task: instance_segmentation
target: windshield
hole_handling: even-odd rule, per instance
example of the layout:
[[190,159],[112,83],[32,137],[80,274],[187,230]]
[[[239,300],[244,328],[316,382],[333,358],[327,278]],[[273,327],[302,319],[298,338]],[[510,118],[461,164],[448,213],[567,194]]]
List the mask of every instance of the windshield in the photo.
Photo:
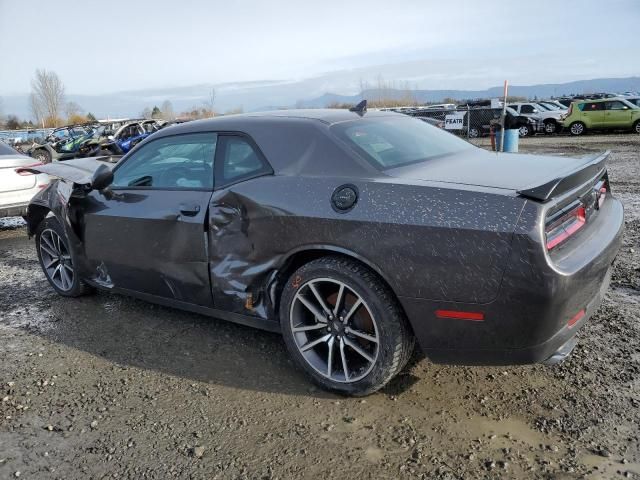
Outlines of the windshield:
[[380,117],[339,123],[331,127],[332,132],[359,153],[375,167],[382,170],[402,166],[427,160],[432,158],[455,153],[471,148],[470,144],[447,132],[419,120],[408,117]]
[[537,103],[535,104],[538,109],[544,112],[545,111],[549,111],[553,110],[551,107],[546,104],[542,103]]
[[560,107],[552,103],[549,103],[546,102],[539,104],[545,107],[549,110],[560,110]]

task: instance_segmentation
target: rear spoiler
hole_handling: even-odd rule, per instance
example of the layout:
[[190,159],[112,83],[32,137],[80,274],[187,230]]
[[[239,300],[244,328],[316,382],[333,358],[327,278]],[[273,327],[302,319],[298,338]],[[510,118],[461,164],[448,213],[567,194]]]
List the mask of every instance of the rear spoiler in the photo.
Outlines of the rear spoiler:
[[43,173],[60,178],[66,181],[81,185],[86,184],[90,184],[94,172],[100,165],[109,164],[115,164],[122,157],[118,156],[105,156],[101,157],[93,157],[62,161],[53,162],[41,165],[25,167],[17,169],[18,172]]
[[605,169],[605,164],[611,152],[607,150],[604,153],[588,156],[584,158],[585,163],[578,168],[559,176],[553,180],[541,185],[533,186],[516,191],[521,196],[544,202],[554,197],[562,194],[588,182],[589,180],[596,179],[604,174]]

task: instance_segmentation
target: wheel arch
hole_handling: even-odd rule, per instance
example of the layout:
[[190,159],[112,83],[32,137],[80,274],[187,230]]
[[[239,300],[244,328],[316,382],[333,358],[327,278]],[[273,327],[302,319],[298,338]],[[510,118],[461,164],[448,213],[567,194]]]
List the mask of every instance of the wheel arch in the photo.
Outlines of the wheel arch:
[[406,313],[393,284],[384,272],[373,262],[359,254],[349,249],[333,245],[314,244],[300,247],[292,250],[285,255],[280,263],[275,280],[272,285],[271,299],[277,313],[279,309],[279,304],[283,288],[286,282],[294,271],[303,265],[319,258],[330,256],[339,256],[356,262],[373,271],[390,291],[402,312],[406,318]]
[[49,206],[35,203],[29,203],[27,210],[27,214],[25,218],[27,225],[28,234],[30,237],[34,235],[37,229],[40,224],[52,211]]

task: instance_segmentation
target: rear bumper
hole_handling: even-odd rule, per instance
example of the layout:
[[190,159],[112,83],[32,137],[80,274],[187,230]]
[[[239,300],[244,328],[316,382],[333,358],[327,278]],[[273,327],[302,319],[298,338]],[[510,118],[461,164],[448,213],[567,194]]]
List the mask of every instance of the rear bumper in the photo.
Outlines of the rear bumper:
[[[528,235],[516,233],[509,265],[505,273],[498,296],[494,301],[484,304],[469,304],[402,297],[400,299],[422,349],[431,360],[437,363],[476,365],[500,365],[537,363],[557,360],[570,352],[573,340],[582,325],[596,312],[608,288],[612,264],[620,246],[624,223],[622,205],[611,196],[593,229],[575,242],[581,246],[576,251],[552,260],[543,252],[543,247]],[[436,317],[436,310],[451,310],[483,313],[482,321],[476,321]]]

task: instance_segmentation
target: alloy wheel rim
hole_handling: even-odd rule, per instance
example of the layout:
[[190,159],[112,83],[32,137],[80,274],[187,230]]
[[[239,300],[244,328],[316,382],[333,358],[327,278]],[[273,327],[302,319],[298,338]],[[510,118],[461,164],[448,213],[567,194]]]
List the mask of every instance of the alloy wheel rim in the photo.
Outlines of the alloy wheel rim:
[[635,126],[635,131],[640,134],[640,122],[637,122]]
[[370,308],[361,296],[345,283],[329,278],[318,278],[307,282],[298,288],[290,309],[290,324],[295,344],[303,358],[317,373],[334,382],[347,383],[358,381],[370,373],[378,359],[380,339],[378,327]]
[[522,136],[527,136],[529,132],[529,131],[528,127],[524,126],[523,126],[519,129],[521,137]]
[[66,291],[71,290],[74,280],[74,271],[71,256],[61,236],[52,229],[45,229],[40,236],[40,250],[44,271],[53,284],[61,290]]
[[551,123],[547,123],[545,127],[546,132],[549,133],[554,133],[555,129],[555,124]]
[[572,132],[576,134],[578,134],[582,133],[583,128],[581,124],[577,123],[572,126]]

